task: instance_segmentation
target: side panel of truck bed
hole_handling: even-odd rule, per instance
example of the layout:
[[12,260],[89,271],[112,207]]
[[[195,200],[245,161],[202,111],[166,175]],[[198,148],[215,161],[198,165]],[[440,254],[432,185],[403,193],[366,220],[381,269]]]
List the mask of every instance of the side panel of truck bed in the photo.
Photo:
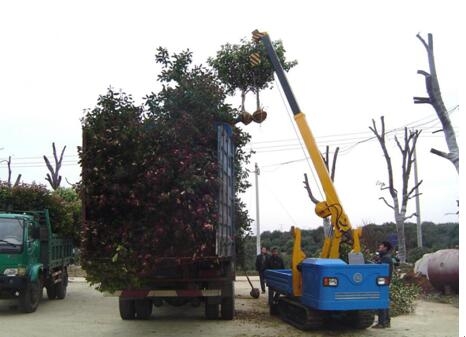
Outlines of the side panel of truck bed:
[[52,237],[48,244],[49,244],[48,264],[51,269],[62,266],[68,265],[72,262],[73,250],[72,240],[52,236]]

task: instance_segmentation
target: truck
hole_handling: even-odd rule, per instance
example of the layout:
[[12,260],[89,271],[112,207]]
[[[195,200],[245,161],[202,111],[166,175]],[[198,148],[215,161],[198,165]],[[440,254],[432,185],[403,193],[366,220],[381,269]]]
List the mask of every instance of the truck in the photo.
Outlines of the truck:
[[[297,228],[291,228],[294,239],[291,263],[291,269],[265,270],[265,279],[268,289],[268,302],[271,314],[279,314],[284,321],[302,330],[319,328],[325,323],[335,324],[344,323],[355,328],[366,329],[374,323],[375,309],[384,309],[389,307],[389,265],[365,263],[360,244],[361,229],[353,227],[340,201],[334,185],[304,114],[300,109],[289,84],[284,71],[268,34],[255,30],[252,34],[253,40],[256,44],[265,47],[265,53],[270,61],[291,109],[296,124],[316,172],[325,195],[325,200],[315,203],[315,213],[322,218],[330,218],[331,228],[326,232],[320,258],[307,258],[301,248],[301,231]],[[348,255],[347,262],[340,258],[340,245],[343,239],[348,242],[352,242],[352,250]],[[259,50],[249,58],[254,65],[261,61]]]
[[36,311],[41,300],[44,286],[49,300],[60,299],[65,299],[68,282],[67,268],[73,262],[73,243],[71,239],[64,238],[52,232],[49,211],[46,209],[39,211],[0,212],[0,299],[17,300],[21,311],[28,313]]
[[198,307],[204,304],[205,310],[205,317],[210,320],[220,318],[226,320],[232,320],[234,316],[235,242],[234,211],[234,150],[232,127],[226,123],[219,123],[214,129],[217,134],[217,152],[219,189],[216,198],[218,218],[213,229],[215,233],[215,254],[207,256],[157,256],[153,268],[154,272],[148,275],[140,276],[141,287],[131,287],[109,292],[109,296],[118,296],[120,318],[124,320],[145,320],[151,317],[154,307],[165,305]]

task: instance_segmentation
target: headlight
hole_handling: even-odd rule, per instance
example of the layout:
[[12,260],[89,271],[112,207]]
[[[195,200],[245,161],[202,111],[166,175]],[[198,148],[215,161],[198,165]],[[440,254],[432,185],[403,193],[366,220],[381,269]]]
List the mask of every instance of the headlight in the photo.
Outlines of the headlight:
[[8,277],[20,276],[24,276],[26,273],[26,269],[24,268],[6,268],[3,274]]
[[338,285],[338,279],[335,277],[324,277],[323,280],[323,286],[328,287],[337,287]]
[[390,281],[391,280],[387,277],[377,277],[377,285],[381,286],[388,285],[389,285]]

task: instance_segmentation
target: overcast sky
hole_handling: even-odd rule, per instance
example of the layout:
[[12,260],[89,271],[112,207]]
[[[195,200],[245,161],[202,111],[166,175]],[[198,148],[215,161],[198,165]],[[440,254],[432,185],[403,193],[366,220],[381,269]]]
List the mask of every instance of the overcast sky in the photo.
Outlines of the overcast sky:
[[[387,130],[391,130],[389,149],[395,162],[394,169],[399,172],[398,152],[392,139],[396,135],[401,136],[403,127],[423,129],[417,148],[419,179],[423,180],[421,202],[422,221],[458,221],[456,203],[459,197],[458,178],[452,163],[430,153],[432,147],[447,151],[442,133],[432,133],[441,127],[431,106],[414,105],[411,97],[426,95],[423,78],[415,73],[419,69],[428,70],[426,52],[415,34],[433,33],[437,69],[443,96],[458,137],[460,136],[458,82],[459,49],[457,45],[460,40],[456,2],[448,1],[333,1],[317,2],[295,1],[230,1],[227,6],[220,1],[2,1],[0,5],[0,92],[1,98],[0,179],[7,179],[6,159],[12,155],[13,179],[21,172],[24,182],[45,182],[46,171],[41,155],[51,156],[53,141],[59,149],[66,145],[65,165],[60,173],[72,183],[80,180],[76,149],[81,140],[80,120],[84,109],[93,108],[99,95],[104,94],[109,86],[130,93],[139,103],[146,94],[159,89],[156,79],[159,69],[154,60],[155,49],[160,45],[175,53],[188,48],[193,52],[196,63],[203,63],[226,43],[238,43],[256,28],[269,33],[272,39],[282,39],[289,57],[299,62],[288,74],[289,82],[322,150],[328,145],[333,149],[340,145],[335,184],[342,202],[354,226],[393,221],[393,212],[378,198],[383,195],[376,183],[387,181],[386,165],[379,146],[368,129],[372,120],[385,116]],[[303,174],[307,171],[315,194],[319,197],[318,187],[300,149],[286,102],[276,84],[274,89],[263,93],[261,102],[269,116],[263,124],[245,127],[252,135],[251,149],[257,151],[248,167],[252,172],[256,161],[259,166],[260,223],[263,230],[288,230],[291,224],[305,229],[318,227],[322,221],[313,214],[313,206],[303,188]],[[252,173],[253,188],[243,196],[252,217],[256,218],[255,187]],[[250,96],[247,109],[255,111],[255,98]],[[236,106],[241,102],[236,96],[229,101]],[[409,214],[415,211],[413,201],[408,210]]]

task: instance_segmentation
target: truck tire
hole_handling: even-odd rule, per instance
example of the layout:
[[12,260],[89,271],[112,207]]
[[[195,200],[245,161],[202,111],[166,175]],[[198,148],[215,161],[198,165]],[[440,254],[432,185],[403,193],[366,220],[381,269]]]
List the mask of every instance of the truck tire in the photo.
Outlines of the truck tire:
[[221,318],[224,320],[232,320],[234,317],[234,298],[232,297],[226,297],[222,299],[221,310]]
[[278,303],[275,297],[278,296],[278,292],[277,294],[271,287],[268,287],[268,296],[269,314],[272,315],[277,315],[279,314],[279,310]]
[[21,311],[27,313],[31,313],[36,311],[40,301],[42,293],[42,289],[38,280],[34,282],[27,282],[25,289],[21,293],[19,299],[19,304]]
[[280,314],[280,313],[279,309],[278,304],[274,303],[271,303],[269,309],[269,313],[271,316],[275,316]]
[[56,291],[56,298],[59,299],[63,299],[66,297],[68,281],[68,275],[66,269],[65,269],[62,274],[62,280],[56,284],[55,283]]
[[120,297],[119,300],[119,310],[121,319],[126,320],[131,320],[135,318],[135,302],[134,300],[124,299]]
[[205,315],[208,320],[213,320],[218,319],[219,311],[219,305],[217,304],[210,304],[206,302],[205,307]]
[[137,319],[142,320],[148,320],[150,317],[152,313],[152,307],[153,309],[152,301],[148,299],[140,299],[134,301],[134,305],[136,316]]
[[47,296],[49,300],[53,300],[56,299],[57,295],[56,289],[56,285],[54,284],[52,284],[46,287]]
[[223,290],[222,289],[222,294],[224,297],[222,298],[221,307],[221,312],[220,312],[222,320],[231,320],[234,318],[235,302],[234,304],[235,300],[234,293],[235,295],[235,290],[233,282],[230,282],[226,283]]

